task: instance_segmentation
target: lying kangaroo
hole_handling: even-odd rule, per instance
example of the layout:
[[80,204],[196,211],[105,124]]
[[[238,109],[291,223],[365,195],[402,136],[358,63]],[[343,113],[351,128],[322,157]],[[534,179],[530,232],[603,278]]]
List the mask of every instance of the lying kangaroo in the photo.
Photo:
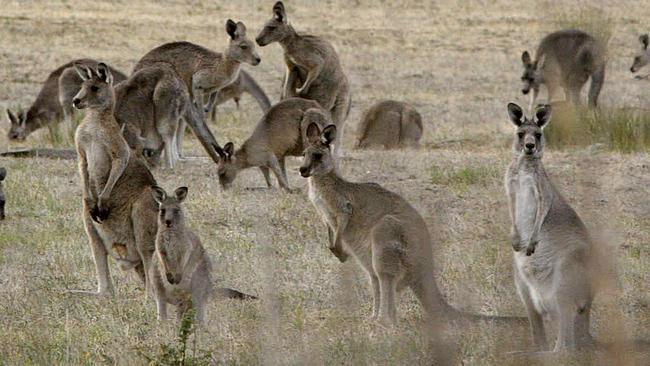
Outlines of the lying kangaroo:
[[396,321],[396,292],[405,287],[410,287],[429,316],[438,320],[462,318],[520,320],[516,318],[495,317],[467,314],[456,310],[446,302],[434,279],[434,273],[432,241],[423,219],[413,207],[400,196],[374,183],[351,183],[338,175],[331,148],[336,135],[336,126],[330,125],[321,130],[317,124],[313,123],[308,126],[306,133],[308,142],[300,172],[303,177],[308,178],[309,197],[328,229],[330,250],[343,263],[350,253],[368,273],[372,285],[374,298],[373,317],[384,325],[393,325]]
[[519,294],[527,310],[535,345],[541,350],[547,350],[547,342],[544,329],[543,316],[547,314],[559,320],[559,331],[554,351],[581,348],[593,343],[589,332],[590,312],[595,293],[593,282],[597,265],[595,261],[595,250],[585,226],[576,213],[557,190],[546,174],[542,161],[545,143],[543,132],[551,117],[551,106],[544,106],[537,109],[534,119],[527,119],[519,105],[509,103],[508,108],[509,116],[516,129],[513,147],[515,156],[505,175],[505,181],[512,221],[511,242],[514,252],[515,283]]
[[422,120],[421,116],[416,109],[407,103],[390,100],[386,100],[378,103],[365,112],[360,125],[357,147],[363,149],[372,147],[397,148],[408,146],[414,147],[418,146],[423,130]]
[[605,50],[602,44],[590,35],[578,30],[562,30],[550,34],[543,38],[537,50],[536,59],[532,60],[527,50],[521,55],[524,68],[524,72],[521,78],[523,84],[522,93],[527,94],[532,91],[529,107],[531,111],[536,104],[536,101],[541,84],[546,84],[549,102],[553,99],[559,86],[564,88],[566,94],[574,104],[580,105],[580,95],[582,88],[591,76],[591,83],[588,97],[591,108],[597,106],[597,100],[605,79],[606,57]]
[[316,36],[298,34],[288,22],[283,2],[279,1],[272,7],[273,16],[265,25],[256,38],[257,45],[265,46],[273,42],[279,42],[283,49],[287,69],[283,87],[282,99],[296,96],[317,101],[325,109],[330,111],[333,121],[337,127],[338,134],[336,148],[337,156],[342,153],[340,149],[345,120],[349,113],[351,102],[349,81],[342,68],[337,54],[334,48],[328,41]]
[[218,172],[219,182],[223,189],[229,189],[239,171],[251,167],[259,167],[263,174],[268,187],[272,187],[269,170],[273,171],[281,188],[290,192],[285,167],[285,156],[301,156],[305,148],[306,128],[310,123],[315,122],[324,127],[329,124],[328,112],[321,108],[318,103],[312,100],[297,98],[290,98],[281,101],[273,106],[262,118],[249,138],[235,151],[233,142],[228,142],[224,147],[224,155],[218,164]]
[[[7,108],[7,112],[11,125],[8,135],[9,140],[24,141],[28,135],[40,128],[59,121],[65,119],[69,126],[73,127],[73,112],[72,99],[79,89],[82,82],[72,66],[76,63],[85,65],[96,69],[98,62],[91,59],[79,59],[66,63],[51,72],[45,81],[36,99],[27,111],[16,115]],[[109,67],[116,84],[127,78],[125,75],[111,67]]]
[[[260,58],[256,53],[254,43],[246,37],[246,26],[240,22],[236,23],[229,19],[226,24],[226,31],[231,38],[227,49],[223,54],[217,53],[195,44],[188,42],[175,42],[165,44],[153,49],[140,59],[134,69],[134,73],[147,68],[158,67],[163,64],[172,69],[185,86],[190,99],[192,103],[186,109],[176,137],[177,147],[181,147],[186,121],[190,125],[204,147],[214,161],[218,162],[222,152],[212,133],[207,126],[200,111],[194,105],[201,93],[208,93],[221,88],[233,82],[239,73],[242,62],[254,65],[260,64]],[[180,148],[176,149],[180,152]]]
[[[184,211],[181,204],[185,199],[188,191],[187,187],[180,187],[176,189],[173,196],[168,196],[162,187],[154,186],[153,191],[153,197],[159,205],[158,230],[156,237],[156,251],[153,257],[149,276],[152,282],[157,305],[158,319],[164,321],[167,317],[166,305],[169,303],[177,306],[177,313],[179,320],[191,307],[195,309],[197,322],[201,323],[205,318],[205,303],[213,292],[213,283],[211,265],[209,258],[198,237],[191,229],[186,226]],[[223,297],[242,299],[256,299],[255,296],[247,295],[235,290],[224,288],[219,288],[216,293]]]
[[215,118],[216,107],[232,99],[236,104],[237,108],[239,108],[239,102],[244,92],[250,94],[257,102],[263,112],[266,112],[271,106],[270,100],[264,91],[250,75],[243,70],[241,70],[238,77],[230,84],[217,91],[211,93],[207,102],[204,106],[204,112],[212,114],[213,121]]
[[[639,53],[634,56],[633,64],[629,70],[633,73],[639,72],[638,71],[649,63],[650,63],[650,50],[649,48],[650,38],[647,34],[643,34],[639,36],[639,42],[641,43],[642,47]],[[650,74],[645,76],[637,76],[638,79],[642,79],[647,78]]]
[[3,189],[3,183],[1,183],[5,180],[7,173],[6,168],[2,167],[0,167],[0,220],[4,220],[6,216],[5,215],[5,210],[6,198]]
[[76,132],[75,139],[83,190],[83,218],[87,234],[89,238],[97,272],[98,288],[96,294],[105,295],[113,293],[107,260],[108,255],[114,258],[122,269],[134,269],[148,288],[147,274],[155,244],[157,205],[149,191],[151,186],[157,185],[155,179],[141,160],[132,156],[113,113],[115,98],[113,89],[111,72],[105,64],[99,63],[95,70],[81,64],[75,67],[83,82],[80,90],[73,99],[73,104],[77,109],[87,109],[86,115]]

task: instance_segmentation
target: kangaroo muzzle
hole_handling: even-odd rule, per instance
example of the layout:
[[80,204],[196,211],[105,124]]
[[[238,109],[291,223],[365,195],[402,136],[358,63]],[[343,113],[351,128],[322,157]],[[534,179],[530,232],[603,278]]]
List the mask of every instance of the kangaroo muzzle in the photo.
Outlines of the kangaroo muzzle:
[[301,166],[299,169],[300,175],[305,178],[308,178],[310,175],[310,167]]

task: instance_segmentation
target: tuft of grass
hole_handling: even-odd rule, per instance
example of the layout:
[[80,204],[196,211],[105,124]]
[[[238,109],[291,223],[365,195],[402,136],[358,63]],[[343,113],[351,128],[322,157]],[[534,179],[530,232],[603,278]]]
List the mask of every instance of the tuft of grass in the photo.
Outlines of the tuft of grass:
[[449,168],[445,168],[435,165],[430,168],[431,183],[438,185],[447,186],[458,191],[465,191],[471,186],[477,185],[483,187],[493,183],[495,179],[498,180],[502,172],[495,166],[480,165],[474,166],[466,166]]
[[611,108],[592,111],[563,106],[554,110],[554,118],[544,132],[549,148],[562,149],[573,146],[582,147],[598,144],[603,144],[606,149],[623,153],[630,153],[647,151],[650,147],[650,113],[628,108]]

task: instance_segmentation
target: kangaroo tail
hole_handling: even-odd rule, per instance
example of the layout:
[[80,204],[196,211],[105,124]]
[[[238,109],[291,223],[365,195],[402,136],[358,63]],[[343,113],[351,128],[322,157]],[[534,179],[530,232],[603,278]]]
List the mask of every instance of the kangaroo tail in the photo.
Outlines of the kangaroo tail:
[[220,298],[236,299],[243,300],[256,300],[259,298],[255,296],[243,293],[239,291],[228,288],[220,287],[215,290],[216,295]]
[[270,100],[264,91],[259,85],[249,74],[242,70],[240,73],[242,79],[245,79],[246,91],[253,96],[263,111],[265,112],[269,110],[271,106]]

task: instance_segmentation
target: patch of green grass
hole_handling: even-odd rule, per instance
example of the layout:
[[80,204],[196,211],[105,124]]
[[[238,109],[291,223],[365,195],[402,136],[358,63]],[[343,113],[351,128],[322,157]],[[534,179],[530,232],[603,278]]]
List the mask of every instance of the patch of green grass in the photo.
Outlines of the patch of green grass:
[[447,186],[453,189],[463,191],[472,186],[477,185],[483,187],[491,184],[501,176],[502,172],[497,166],[482,165],[445,168],[435,165],[430,168],[431,182],[436,185]]

